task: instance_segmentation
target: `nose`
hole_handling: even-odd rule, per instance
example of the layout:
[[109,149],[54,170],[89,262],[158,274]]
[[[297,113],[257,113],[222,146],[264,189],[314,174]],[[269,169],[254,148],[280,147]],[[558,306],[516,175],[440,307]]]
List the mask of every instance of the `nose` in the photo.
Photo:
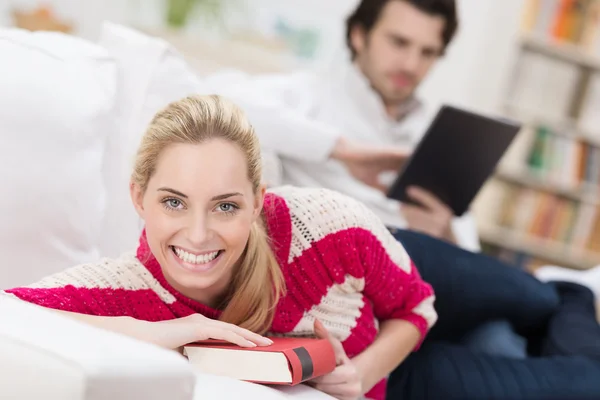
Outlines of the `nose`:
[[403,68],[404,72],[409,73],[413,75],[417,73],[421,60],[421,53],[419,48],[413,47],[407,51],[404,60],[403,64]]
[[187,234],[187,238],[192,245],[199,247],[204,243],[211,239],[211,230],[210,225],[208,219],[204,216],[195,216],[191,218],[188,224]]

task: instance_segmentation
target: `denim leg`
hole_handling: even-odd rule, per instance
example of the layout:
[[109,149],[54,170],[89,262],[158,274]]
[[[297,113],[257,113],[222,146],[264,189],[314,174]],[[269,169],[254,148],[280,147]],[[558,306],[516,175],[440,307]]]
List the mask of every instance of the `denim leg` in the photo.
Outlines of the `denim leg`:
[[579,356],[558,356],[543,358],[514,359],[475,352],[462,346],[430,341],[424,343],[420,350],[411,354],[389,377],[386,400],[395,400],[415,399],[424,400],[600,400],[600,360]]
[[582,356],[594,357],[600,360],[600,325],[597,320],[594,294],[589,288],[575,283],[565,282],[552,282],[560,295],[561,303],[558,309],[550,319],[546,335],[543,339],[541,354],[547,356]]
[[438,321],[429,334],[429,338],[453,341],[459,341],[467,333],[486,322],[497,320],[508,320],[519,334],[527,335],[540,329],[559,305],[559,297],[554,286],[542,282],[525,272],[486,255],[470,252],[453,245],[426,235],[406,230],[392,230],[394,237],[401,242],[413,260],[423,279],[432,285],[436,296],[435,306],[438,313]]
[[462,338],[461,343],[469,349],[473,351],[493,355],[503,356],[516,359],[523,359],[527,357],[527,340],[516,333],[508,321],[504,320],[493,321],[487,322],[468,333]]

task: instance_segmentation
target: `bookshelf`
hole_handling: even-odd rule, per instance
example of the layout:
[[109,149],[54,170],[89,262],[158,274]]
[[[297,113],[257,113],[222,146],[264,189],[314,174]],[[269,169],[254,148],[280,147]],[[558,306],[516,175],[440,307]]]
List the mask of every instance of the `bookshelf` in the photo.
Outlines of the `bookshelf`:
[[583,270],[600,264],[600,0],[526,0],[523,8],[521,32],[517,41],[517,52],[503,103],[504,115],[523,122],[523,129],[501,162],[494,176],[482,191],[476,211],[483,251],[530,270],[549,263]]

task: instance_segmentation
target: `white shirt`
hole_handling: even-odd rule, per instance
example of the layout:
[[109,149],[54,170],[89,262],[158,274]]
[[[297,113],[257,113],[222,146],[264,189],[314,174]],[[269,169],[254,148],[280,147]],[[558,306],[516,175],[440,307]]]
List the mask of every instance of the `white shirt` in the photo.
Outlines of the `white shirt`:
[[[219,93],[230,97],[244,107],[265,149],[279,155],[283,169],[283,183],[299,186],[330,188],[358,199],[371,208],[388,227],[407,228],[407,222],[402,216],[400,203],[387,198],[384,194],[354,178],[339,161],[328,159],[337,139],[341,136],[360,142],[378,145],[399,145],[412,149],[420,140],[433,116],[433,112],[417,99],[413,98],[402,105],[401,118],[394,120],[388,116],[381,98],[371,87],[367,79],[353,64],[346,63],[338,68],[319,73],[299,72],[290,74],[249,77],[234,73],[222,73],[207,79]],[[469,213],[453,221],[453,231],[460,246],[475,251],[480,249],[474,220]]]

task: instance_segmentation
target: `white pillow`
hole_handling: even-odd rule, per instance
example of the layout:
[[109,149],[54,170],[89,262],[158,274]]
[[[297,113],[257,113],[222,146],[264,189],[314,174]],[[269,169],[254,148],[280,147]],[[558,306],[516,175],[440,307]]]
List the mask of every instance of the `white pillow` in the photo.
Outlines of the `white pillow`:
[[0,29],[0,135],[0,181],[2,188],[0,199],[0,289],[26,284],[68,267],[98,259],[99,253],[96,245],[100,232],[105,200],[102,167],[106,138],[114,128],[115,122],[111,113],[115,104],[116,68],[108,53],[100,47],[80,39],[57,33],[35,33],[14,29]]
[[142,136],[154,114],[171,102],[192,94],[206,93],[204,85],[180,54],[164,40],[148,36],[130,28],[107,22],[103,26],[99,42],[117,62],[119,74],[119,106],[121,134],[112,138],[107,150],[106,175],[106,184],[108,196],[107,212],[100,245],[103,256],[115,257],[136,247],[138,242],[138,236],[143,225],[137,216],[131,203],[128,187],[136,151]]
[[194,394],[195,376],[189,363],[177,353],[115,333],[93,327],[0,293],[0,398],[26,400],[126,400],[133,399],[156,400],[191,400]]

